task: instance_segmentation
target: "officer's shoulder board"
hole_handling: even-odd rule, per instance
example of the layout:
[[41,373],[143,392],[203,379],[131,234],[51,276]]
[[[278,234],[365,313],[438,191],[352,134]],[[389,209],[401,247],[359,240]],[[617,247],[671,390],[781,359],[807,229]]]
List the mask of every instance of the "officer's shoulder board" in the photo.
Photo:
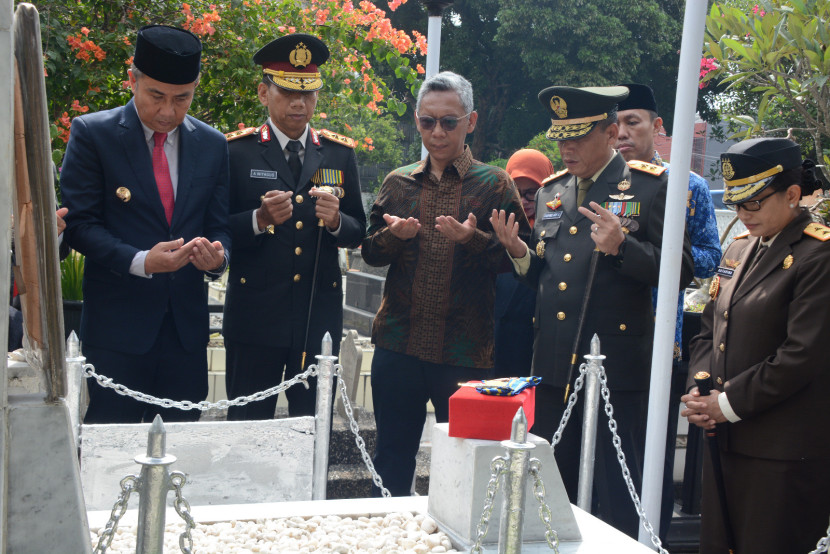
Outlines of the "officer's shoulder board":
[[745,232],[735,236],[733,240],[737,240],[746,238],[750,236],[750,234],[748,230],[747,232]]
[[255,127],[246,127],[248,128],[241,129],[224,134],[228,142],[256,133],[258,129]]
[[830,227],[814,222],[807,225],[803,232],[804,234],[821,241],[825,241],[830,240]]
[[568,174],[568,169],[564,169],[545,178],[541,183],[542,187],[554,181],[567,174]]
[[662,175],[667,169],[667,168],[642,161],[634,160],[631,161],[627,162],[629,167],[636,170],[651,174],[651,175],[658,176]]
[[333,142],[346,146],[350,148],[355,148],[357,144],[355,140],[335,132],[325,129],[318,130],[321,137]]

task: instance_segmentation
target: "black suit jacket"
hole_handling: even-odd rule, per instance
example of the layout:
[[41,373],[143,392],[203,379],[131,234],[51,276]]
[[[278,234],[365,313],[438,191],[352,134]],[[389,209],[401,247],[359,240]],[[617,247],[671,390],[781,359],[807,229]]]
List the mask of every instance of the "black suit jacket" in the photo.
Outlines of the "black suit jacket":
[[[318,268],[308,346],[316,351],[325,332],[330,331],[336,351],[342,331],[342,310],[343,296],[337,247],[356,247],[364,236],[366,223],[358,178],[356,158],[352,148],[328,139],[309,129],[300,181],[295,183],[278,140],[266,123],[254,133],[229,142],[231,175],[231,226],[235,249],[231,262],[224,317],[223,336],[239,342],[264,346],[303,348],[318,237],[320,237]],[[322,169],[340,170],[345,194],[340,201],[341,228],[337,238],[325,229],[320,233],[312,199],[308,194],[314,183],[311,178]],[[271,190],[289,190],[295,192],[292,217],[269,233],[254,235],[252,213],[261,205],[261,196]],[[265,126],[269,132],[260,133]]]
[[150,249],[157,243],[182,238],[187,242],[198,235],[222,243],[227,255],[231,254],[228,227],[228,165],[227,144],[221,133],[188,115],[179,127],[180,141],[178,185],[172,223],[168,226],[155,180],[150,152],[132,99],[126,106],[74,118],[61,173],[62,200],[69,211],[66,219],[65,242],[86,256],[83,287],[84,299],[80,337],[86,344],[130,354],[143,354],[151,348],[167,311],[172,312],[182,345],[191,353],[206,347],[209,333],[207,303],[203,272],[189,264],[175,272],[155,274],[150,279],[133,275],[128,271],[136,252]]
[[[577,355],[577,368],[590,350],[590,340],[595,332],[599,335],[609,386],[614,390],[647,390],[649,385],[654,319],[651,288],[658,283],[667,180],[664,168],[651,165],[651,172],[632,169],[617,153],[587,193],[584,204],[594,201],[600,204],[621,201],[612,197],[624,194],[639,209],[638,215],[629,215],[624,223],[628,230],[623,258],[600,255],[589,307]],[[531,266],[525,280],[537,289],[533,373],[543,377],[545,384],[565,387],[592,253],[595,245],[590,235],[591,220],[577,212],[577,178],[565,172],[545,184],[536,196],[536,218],[530,244]],[[687,235],[684,240],[681,284],[689,283],[694,269],[689,240]],[[557,194],[562,206],[551,208],[546,203],[556,201]],[[680,288],[678,282],[667,285]]]

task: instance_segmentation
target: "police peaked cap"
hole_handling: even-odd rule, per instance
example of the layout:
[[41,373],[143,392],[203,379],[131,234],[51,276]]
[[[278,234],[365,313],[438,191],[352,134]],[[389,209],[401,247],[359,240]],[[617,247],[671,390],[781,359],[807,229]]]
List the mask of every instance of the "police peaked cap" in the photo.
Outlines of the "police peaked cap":
[[263,46],[253,57],[254,63],[263,67],[263,71],[272,83],[284,89],[303,91],[314,91],[322,88],[322,79],[318,68],[329,59],[329,51],[326,45],[318,38],[307,34],[291,34],[276,39]]

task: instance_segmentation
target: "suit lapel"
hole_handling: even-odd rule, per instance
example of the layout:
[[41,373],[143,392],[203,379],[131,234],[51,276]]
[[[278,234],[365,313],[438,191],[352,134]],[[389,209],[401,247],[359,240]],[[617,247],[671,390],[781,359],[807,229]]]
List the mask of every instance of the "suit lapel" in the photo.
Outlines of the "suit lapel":
[[736,300],[746,294],[749,289],[743,287],[745,276],[750,264],[752,255],[758,247],[759,238],[751,237],[747,246],[742,251],[739,260],[740,263],[733,274],[732,279],[739,285],[731,287],[731,291],[725,299],[727,305],[730,305]]
[[144,131],[139,118],[132,99],[122,109],[122,114],[119,124],[120,128],[118,134],[121,145],[142,193],[148,199],[148,203],[153,206],[153,211],[162,223],[166,226],[167,222],[155,179],[149,148],[145,138]]
[[171,224],[171,228],[184,216],[187,200],[189,199],[192,186],[193,171],[198,161],[199,151],[199,136],[196,128],[186,117],[184,121],[179,127],[179,171],[173,215]]
[[309,129],[305,147],[305,153],[298,188],[304,188],[319,167],[323,159],[322,146],[314,144],[312,140],[312,130]]
[[[623,160],[616,153],[604,170],[598,177],[596,181],[587,192],[585,206],[587,207],[591,201],[601,204],[607,200],[611,190],[615,190],[617,184],[616,177],[619,172],[619,163]],[[576,216],[576,222],[586,217],[577,211]],[[624,178],[630,179],[627,166],[624,171]],[[578,189],[575,178],[574,183],[574,188]]]
[[570,175],[564,185],[564,191],[562,192],[561,199],[564,209],[570,221],[574,221],[579,214],[577,210],[577,184],[578,178],[574,175]]

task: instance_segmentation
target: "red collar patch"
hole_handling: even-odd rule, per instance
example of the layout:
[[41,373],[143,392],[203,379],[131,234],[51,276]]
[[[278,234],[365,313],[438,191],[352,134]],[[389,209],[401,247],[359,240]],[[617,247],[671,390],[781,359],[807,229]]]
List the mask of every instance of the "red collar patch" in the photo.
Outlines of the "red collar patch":
[[269,142],[271,139],[270,128],[266,122],[260,129],[260,142],[263,143]]

